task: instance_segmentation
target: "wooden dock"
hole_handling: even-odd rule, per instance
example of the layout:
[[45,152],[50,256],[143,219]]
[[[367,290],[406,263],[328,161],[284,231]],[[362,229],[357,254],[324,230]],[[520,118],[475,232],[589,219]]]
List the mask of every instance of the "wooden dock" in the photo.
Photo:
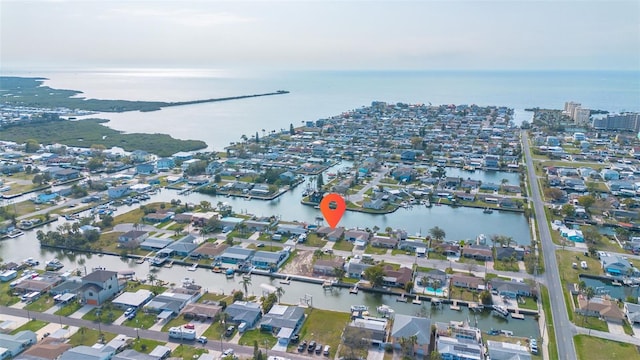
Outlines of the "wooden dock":
[[519,313],[517,309],[515,312],[511,314],[511,317],[514,319],[524,320],[524,315]]

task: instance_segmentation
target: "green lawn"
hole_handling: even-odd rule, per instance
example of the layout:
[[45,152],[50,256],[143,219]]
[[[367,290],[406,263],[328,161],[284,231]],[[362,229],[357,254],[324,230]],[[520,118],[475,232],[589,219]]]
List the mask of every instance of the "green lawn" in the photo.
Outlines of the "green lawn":
[[540,285],[541,292],[542,298],[542,304],[545,315],[546,328],[548,332],[549,343],[548,344],[548,348],[550,360],[555,360],[559,359],[557,347],[555,337],[555,331],[553,327],[553,322],[551,310],[550,305],[550,299],[548,290],[545,285]]
[[264,247],[259,248],[254,244],[250,244],[246,247],[249,249],[265,251],[272,252],[277,252],[281,251],[284,247],[277,245],[272,245],[268,243],[266,243]]
[[261,331],[258,329],[253,329],[245,332],[240,338],[238,344],[248,346],[254,346],[254,342],[257,341],[259,348],[269,347],[267,348],[271,349],[277,342],[277,338],[270,332],[265,331]]
[[[124,314],[124,311],[119,309],[113,308],[104,308],[100,309],[98,308],[94,308],[82,317],[82,319],[92,321],[96,321],[100,320],[100,322],[110,324]],[[101,312],[99,319],[98,317],[98,313]]]
[[[566,251],[556,251],[556,257],[558,261],[558,269],[564,282],[573,283],[579,282],[578,275],[582,273],[588,274],[601,275],[601,266],[597,259],[584,256],[580,253],[564,250]],[[588,265],[588,269],[584,270],[580,268],[580,261],[586,261]],[[576,263],[579,267],[576,269],[572,268],[572,263]]]
[[[341,336],[342,332],[349,320],[349,314],[340,312],[316,309],[308,309],[307,312],[308,315],[299,333],[301,340],[305,340],[309,341],[313,340],[324,345],[330,345],[333,353],[337,348],[341,341]],[[291,350],[295,351],[295,346],[290,346]]]
[[574,323],[579,326],[591,329],[605,332],[609,331],[608,327],[607,322],[599,319],[595,317],[585,317],[581,314],[575,313],[574,316]]
[[130,320],[128,319],[123,322],[121,325],[135,328],[148,329],[155,324],[157,316],[154,314],[149,314],[141,312],[137,312],[135,318]]
[[162,329],[163,332],[168,332],[168,329],[172,327],[177,327],[189,323],[189,320],[184,319],[181,315],[172,319],[163,326]]
[[622,343],[584,335],[576,335],[574,339],[577,355],[580,360],[620,359],[639,359],[640,355],[636,347],[632,344]]
[[324,247],[328,241],[321,238],[316,234],[315,233],[311,233],[309,234],[308,234],[307,238],[304,244],[307,246],[318,247]]
[[369,244],[365,247],[364,253],[368,254],[377,255],[382,255],[386,254],[388,249],[384,248],[382,248],[374,247]]
[[12,331],[11,334],[15,334],[21,331],[29,330],[35,332],[47,325],[49,323],[44,321],[38,320],[31,320],[29,321],[23,325]]
[[345,240],[340,240],[336,242],[335,241],[333,248],[335,250],[348,251],[352,251],[354,246],[353,243],[350,242]]
[[83,306],[78,302],[77,301],[70,303],[57,311],[53,314],[61,316],[66,317],[67,317],[75,312],[81,308]]
[[140,352],[145,353],[149,353],[157,346],[166,344],[166,342],[161,342],[153,340],[140,338],[140,339],[135,340],[132,344],[132,348],[137,351]]
[[199,358],[200,354],[207,353],[207,350],[203,348],[198,348],[191,346],[181,344],[171,352],[171,357],[183,358],[181,359],[186,360],[191,360]]
[[[72,336],[69,339],[68,343],[73,346],[77,346],[82,345],[91,346],[97,343],[99,339],[100,335],[98,330],[91,329],[82,327]],[[105,344],[114,338],[115,338],[116,334],[112,333],[102,332],[104,338]]]
[[520,271],[519,267],[518,262],[497,261],[495,261],[494,264],[494,270],[501,271],[505,271],[518,272]]
[[52,297],[48,295],[44,295],[40,297],[40,298],[24,307],[25,310],[41,312],[43,312],[53,306],[55,302],[54,301]]
[[222,335],[226,329],[222,324],[221,322],[216,322],[211,325],[206,329],[202,335],[206,337],[211,341],[216,340],[220,340]]
[[532,300],[534,299],[529,297],[526,297],[522,298],[524,301],[524,303],[520,303],[518,304],[519,308],[534,310],[538,310],[538,309],[536,301]]

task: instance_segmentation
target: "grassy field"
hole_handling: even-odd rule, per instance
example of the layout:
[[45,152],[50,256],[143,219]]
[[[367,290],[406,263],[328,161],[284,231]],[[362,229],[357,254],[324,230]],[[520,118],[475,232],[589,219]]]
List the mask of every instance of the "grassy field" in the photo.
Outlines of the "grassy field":
[[[69,339],[68,343],[73,346],[77,346],[82,345],[91,346],[97,343],[99,339],[100,335],[98,330],[91,329],[82,327],[72,336]],[[103,338],[104,336],[105,343],[115,338],[116,334],[112,333],[102,332]]]
[[54,301],[52,297],[48,295],[43,295],[45,296],[42,296],[37,300],[29,304],[24,307],[25,310],[41,312],[43,312],[48,309],[54,305]]
[[321,238],[316,234],[314,233],[310,233],[307,237],[305,244],[306,246],[319,247],[324,247],[328,241]]
[[559,359],[557,347],[555,337],[555,331],[553,327],[553,322],[551,310],[550,305],[550,299],[548,290],[545,285],[540,285],[541,292],[542,298],[542,304],[545,315],[546,328],[548,333],[549,342],[548,343],[548,349],[550,360],[555,360]]
[[580,314],[576,313],[573,317],[574,319],[574,323],[579,326],[591,329],[605,332],[609,331],[608,327],[607,322],[602,320],[595,317],[586,317]]
[[340,240],[336,242],[335,241],[333,248],[335,250],[348,251],[352,251],[354,246],[353,243],[350,242],[345,240]]
[[523,302],[525,303],[520,303],[518,304],[519,308],[534,310],[536,310],[538,309],[537,304],[533,299],[534,298],[526,297],[522,299],[526,300]]
[[189,320],[184,319],[181,315],[172,319],[166,324],[162,327],[162,331],[164,332],[168,332],[168,329],[172,327],[177,327],[189,323]]
[[[316,309],[308,309],[307,312],[308,315],[299,333],[301,340],[305,340],[309,341],[313,340],[324,345],[330,345],[333,353],[337,348],[341,341],[341,335],[344,328],[349,320],[349,314],[345,313]],[[295,350],[295,346],[291,346],[290,349]]]
[[221,322],[216,322],[211,325],[204,331],[202,335],[213,341],[214,340],[219,340],[226,329],[225,328]]
[[574,339],[577,354],[579,359],[584,360],[617,359],[639,359],[640,355],[636,347],[631,344],[617,342],[593,337],[585,335],[576,335]]
[[382,255],[386,254],[388,249],[384,248],[382,248],[374,247],[369,244],[365,247],[364,253],[368,254],[377,255]]
[[132,344],[132,348],[137,351],[143,353],[149,353],[157,346],[161,345],[165,345],[167,343],[148,339],[144,339],[143,338],[135,340]]
[[191,360],[199,358],[202,353],[207,353],[207,350],[203,348],[198,348],[191,346],[181,344],[173,350],[171,354],[172,358],[181,358],[184,360]]
[[270,332],[265,331],[261,331],[258,329],[253,329],[245,332],[240,338],[238,344],[248,346],[253,346],[255,341],[257,341],[259,348],[269,347],[269,349],[273,347],[277,342],[277,338]]
[[149,314],[141,312],[137,312],[135,317],[130,320],[128,319],[123,322],[122,325],[135,328],[148,329],[156,323],[157,316],[154,314]]
[[[579,274],[588,274],[601,275],[600,264],[598,260],[591,257],[587,257],[579,253],[571,251],[556,251],[556,256],[558,263],[558,269],[564,282],[573,283],[579,282]],[[588,269],[584,270],[580,268],[580,261],[587,261]],[[578,263],[578,268],[576,269],[572,268],[572,263]]]
[[67,317],[75,312],[81,308],[82,306],[78,301],[70,303],[69,304],[58,310],[53,314],[57,315]]
[[30,321],[12,331],[11,334],[15,334],[21,331],[29,330],[35,332],[42,328],[48,324],[49,323],[44,321],[38,320],[30,320]]
[[107,308],[100,309],[101,311],[100,317],[98,319],[98,308],[94,308],[82,317],[82,319],[92,321],[96,321],[100,320],[100,322],[110,324],[124,314],[124,311],[116,308],[105,309]]

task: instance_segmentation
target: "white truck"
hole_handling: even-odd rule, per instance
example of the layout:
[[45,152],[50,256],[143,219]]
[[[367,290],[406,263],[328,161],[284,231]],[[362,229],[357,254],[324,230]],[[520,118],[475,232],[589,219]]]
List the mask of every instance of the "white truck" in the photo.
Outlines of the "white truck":
[[182,340],[195,340],[196,338],[196,333],[195,329],[190,329],[182,327],[171,327],[169,330],[169,337],[173,339]]

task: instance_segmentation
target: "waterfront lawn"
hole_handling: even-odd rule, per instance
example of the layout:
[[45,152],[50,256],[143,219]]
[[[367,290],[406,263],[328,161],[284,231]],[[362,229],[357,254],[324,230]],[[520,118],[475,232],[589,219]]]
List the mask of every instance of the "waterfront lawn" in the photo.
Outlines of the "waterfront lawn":
[[[107,232],[105,233],[101,233],[99,239],[93,245],[92,243],[92,248],[98,250],[108,252],[117,253],[124,249],[118,248],[118,240],[119,236],[123,234],[122,232]],[[127,250],[127,253],[132,252],[129,250]]]
[[50,295],[47,294],[40,297],[40,298],[35,301],[31,303],[26,305],[23,309],[31,311],[43,312],[48,309],[52,307],[55,303],[53,299]]
[[388,249],[384,248],[373,247],[371,244],[368,244],[365,249],[364,252],[365,254],[382,255],[386,254]]
[[72,314],[79,310],[82,306],[78,301],[75,301],[68,304],[55,312],[54,314],[60,316],[67,317]]
[[111,307],[109,308],[104,308],[100,309],[101,313],[98,318],[98,312],[99,308],[95,308],[90,311],[82,317],[82,319],[96,322],[99,321],[103,323],[110,324],[124,314],[124,311],[116,308]]
[[148,329],[156,323],[157,318],[156,314],[151,314],[145,313],[140,311],[136,313],[136,316],[132,320],[127,319],[121,324],[124,326],[131,327],[135,328]]
[[522,297],[521,299],[525,301],[523,303],[519,302],[518,305],[518,307],[523,309],[538,310],[537,303],[533,298],[529,297]]
[[3,282],[1,283],[0,284],[0,304],[6,306],[10,306],[20,301],[20,297],[18,296],[14,296],[13,293],[12,289],[10,287],[10,282]]
[[[316,309],[307,309],[307,317],[299,333],[301,341],[305,340],[309,341],[314,340],[319,343],[331,346],[332,351],[336,350],[341,341],[341,335],[349,320],[349,314],[340,312]],[[288,349],[295,352],[296,345],[291,343]]]
[[577,357],[582,360],[598,360],[603,358],[618,359],[636,359],[640,356],[637,349],[633,344],[624,343],[583,335],[574,336],[575,347],[576,346]]
[[42,328],[48,324],[49,323],[44,321],[38,320],[30,320],[30,321],[12,331],[11,334],[16,334],[21,331],[29,330],[35,332]]
[[573,316],[574,323],[578,326],[584,327],[590,329],[606,332],[609,332],[608,326],[607,322],[598,318],[594,317],[584,316],[580,314],[576,313]]
[[473,291],[466,289],[460,288],[455,286],[451,286],[450,295],[451,295],[451,299],[455,299],[460,300],[471,302],[476,302],[479,294],[477,291]]
[[[584,256],[580,252],[566,251],[556,251],[556,255],[558,263],[558,269],[563,281],[567,283],[575,283],[579,282],[579,274],[585,274],[602,275],[600,270],[601,266],[598,260],[591,257]],[[580,261],[587,261],[588,269],[584,270],[580,267]],[[578,267],[577,269],[572,269],[572,263],[577,263]]]
[[245,332],[240,338],[238,342],[239,345],[250,346],[254,346],[254,342],[257,341],[259,348],[263,348],[267,345],[269,350],[277,343],[277,339],[271,332],[267,331],[262,331],[259,329],[253,329]]
[[207,353],[207,350],[203,348],[196,348],[188,345],[180,344],[171,352],[171,358],[181,358],[184,360],[190,360],[199,358],[203,353]]
[[199,304],[200,303],[207,301],[214,301],[218,302],[221,301],[225,301],[229,304],[232,299],[232,295],[228,294],[223,294],[212,292],[208,292],[204,294],[198,300]]
[[[81,327],[75,334],[70,337],[68,343],[73,346],[77,346],[81,345],[92,346],[100,341],[100,334],[98,330],[90,329],[85,327]],[[104,339],[104,344],[115,338],[116,334],[115,333],[101,332]]]
[[350,242],[346,240],[340,240],[335,242],[333,248],[334,250],[347,251],[352,251],[354,246],[353,243]]
[[141,338],[132,342],[132,348],[137,351],[143,353],[150,353],[155,347],[159,346],[163,346],[167,343],[166,342],[162,342],[149,339],[145,339]]
[[548,345],[549,356],[551,360],[555,360],[559,359],[557,347],[555,337],[555,331],[553,327],[553,322],[550,304],[550,299],[548,290],[545,285],[540,285],[541,292],[542,298],[542,302],[543,310],[545,315],[545,319],[549,342]]
[[311,234],[308,234],[307,238],[304,244],[307,246],[316,247],[323,247],[327,244],[328,240],[319,237],[318,235],[314,233],[309,233]]
[[136,291],[139,289],[143,289],[158,293],[162,293],[169,288],[166,287],[148,284],[143,284],[137,281],[128,281],[127,284],[126,291]]

